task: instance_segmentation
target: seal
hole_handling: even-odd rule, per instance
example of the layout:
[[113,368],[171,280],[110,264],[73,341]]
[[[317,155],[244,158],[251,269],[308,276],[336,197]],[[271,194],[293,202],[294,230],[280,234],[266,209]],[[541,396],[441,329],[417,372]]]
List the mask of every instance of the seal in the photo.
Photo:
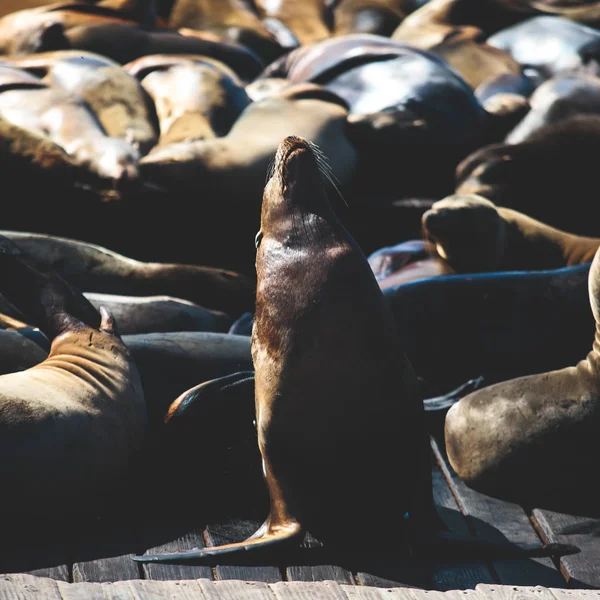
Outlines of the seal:
[[[0,376],[0,394],[2,398],[0,472],[10,486],[3,501],[13,514],[27,514],[36,506],[42,513],[54,516],[80,510],[89,510],[115,489],[116,482],[131,471],[135,454],[141,450],[147,427],[147,418],[140,378],[132,358],[116,331],[113,317],[103,308],[99,314],[87,301],[54,273],[40,265],[6,238],[0,238],[0,269],[3,281],[12,283],[1,290],[52,342],[50,354],[42,363],[24,371]],[[55,485],[55,489],[40,508],[38,498]]]
[[342,0],[336,4],[334,11],[334,27],[333,34],[337,36],[346,35],[354,33],[367,33],[390,37],[409,12],[406,0]]
[[437,254],[457,273],[527,270],[547,270],[591,262],[600,244],[600,238],[578,236],[550,227],[515,210],[496,206],[481,196],[472,195],[466,196],[454,195],[437,202],[422,217],[424,238],[435,245]]
[[190,301],[209,309],[220,310],[235,316],[250,309],[254,303],[254,284],[252,280],[235,272],[214,268],[193,265],[143,262],[126,257],[103,247],[72,239],[33,233],[9,231],[1,231],[0,235],[6,236],[42,263],[55,270],[70,283],[80,289],[90,292],[141,296],[166,295]]
[[[425,430],[423,405],[417,391],[417,380],[406,358],[393,320],[362,251],[332,212],[321,177],[317,149],[304,140],[292,136],[284,139],[278,149],[273,174],[265,188],[261,214],[261,228],[257,236],[257,292],[256,315],[252,337],[252,354],[255,371],[256,423],[263,470],[270,497],[270,514],[262,526],[246,541],[203,550],[166,555],[133,557],[144,562],[206,559],[218,562],[222,557],[289,544],[299,544],[304,531],[309,530],[328,546],[343,548],[353,537],[352,523],[366,519],[374,510],[385,511],[387,527],[373,532],[375,542],[386,547],[419,546],[434,526],[430,520],[435,515],[430,474],[428,437]],[[384,457],[391,459],[411,484],[401,491],[384,476]],[[356,491],[350,475],[358,469],[365,474],[367,485]],[[288,290],[296,290],[292,303]],[[306,269],[307,258],[313,268]]]
[[57,86],[69,93],[83,98],[97,117],[108,136],[126,140],[142,154],[146,154],[156,143],[158,138],[156,114],[150,98],[134,77],[125,72],[118,64],[104,57],[86,52],[69,50],[44,53],[11,58],[9,64],[42,77],[44,82],[51,86]]
[[276,2],[269,2],[269,0],[255,0],[256,7],[263,19],[276,19],[283,23],[294,35],[301,45],[308,45],[330,37],[333,24],[333,14],[329,0],[306,0],[300,3],[288,0],[283,0]]
[[159,145],[206,139],[225,136],[241,113],[251,102],[244,88],[222,71],[207,63],[172,66],[164,70],[155,70],[143,78],[142,85],[154,102],[158,116],[161,131]]
[[[129,188],[136,183],[138,178],[137,161],[140,157],[138,151],[125,141],[117,138],[109,137],[83,99],[57,88],[42,83],[39,87],[22,84],[24,73],[10,67],[0,66],[1,76],[4,83],[0,92],[0,115],[16,125],[47,136],[66,151],[76,162],[92,171],[99,178],[119,191]],[[14,84],[9,85],[9,77],[13,77]],[[32,77],[25,72],[27,78]]]
[[553,77],[539,86],[528,101],[531,107],[529,112],[506,137],[505,142],[513,144],[520,143],[526,140],[536,131],[545,126],[575,115],[600,114],[600,78],[582,73],[563,73]]
[[178,0],[173,7],[169,21],[169,26],[174,29],[187,28],[216,34],[223,39],[249,48],[259,56],[267,64],[279,57],[285,51],[259,17],[245,7],[241,0]]
[[600,252],[597,252],[589,271],[589,300],[596,325],[596,331],[591,351],[574,366],[502,382],[478,391],[463,398],[448,411],[445,424],[446,447],[450,463],[467,485],[483,493],[556,510],[592,510],[597,515],[598,507],[587,493],[594,489],[585,476],[600,454],[596,435],[600,401]]
[[[553,227],[579,235],[594,236],[598,233],[591,210],[596,201],[593,193],[595,178],[595,165],[593,157],[600,148],[600,117],[596,115],[576,115],[540,128],[525,141],[518,144],[491,144],[472,153],[457,166],[455,192],[461,195],[478,194],[500,206],[517,210]],[[565,198],[569,198],[569,208],[565,210]]]

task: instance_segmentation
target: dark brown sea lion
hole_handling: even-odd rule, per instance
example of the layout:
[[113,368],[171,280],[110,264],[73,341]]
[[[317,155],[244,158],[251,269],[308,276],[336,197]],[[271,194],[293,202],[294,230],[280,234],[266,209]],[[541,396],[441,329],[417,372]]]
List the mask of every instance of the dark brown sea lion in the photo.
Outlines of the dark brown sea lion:
[[38,364],[47,358],[48,351],[42,347],[28,336],[22,334],[24,330],[7,330],[2,328],[0,331],[0,376],[25,370]]
[[[445,427],[446,447],[450,463],[467,485],[484,493],[538,506],[572,511],[591,510],[597,515],[598,508],[595,498],[596,482],[589,481],[589,474],[599,458],[597,433],[600,399],[600,251],[592,263],[589,275],[589,299],[597,328],[592,348],[586,357],[574,366],[499,383],[476,392],[460,400],[447,414]],[[549,321],[552,325],[563,316],[557,314]],[[560,345],[563,341],[555,336],[554,345]]]
[[410,11],[405,0],[342,0],[336,4],[334,12],[334,35],[345,35],[353,33],[368,33],[385,36],[390,36]]
[[142,85],[154,101],[160,125],[160,145],[221,137],[227,134],[238,117],[251,101],[243,87],[212,65],[199,63],[195,64],[173,66],[165,70],[156,70],[142,79]]
[[143,154],[147,153],[157,142],[157,130],[156,115],[150,99],[138,82],[124,71],[118,64],[105,57],[81,51],[68,50],[37,54],[13,58],[9,64],[34,73],[50,85],[57,86],[84,99],[97,117],[108,136],[127,140]]
[[217,34],[224,39],[249,48],[255,52],[268,64],[283,53],[283,49],[268,29],[260,20],[256,14],[247,9],[240,0],[176,0],[170,15],[169,26],[175,29],[186,28]]
[[[89,169],[98,177],[119,190],[123,189],[136,183],[138,177],[137,162],[140,156],[137,150],[124,140],[108,136],[87,105],[81,98],[45,84],[40,87],[31,86],[27,83],[23,85],[23,73],[16,69],[0,66],[3,84],[0,90],[0,115],[16,125],[47,136],[66,151],[76,162]],[[13,85],[8,81],[14,74]]]
[[296,38],[302,45],[309,44],[328,38],[331,34],[333,19],[331,4],[328,0],[304,0],[300,2],[293,0],[255,0],[256,6],[263,18],[277,19],[293,32]]
[[143,296],[168,295],[194,302],[204,307],[237,315],[253,307],[254,285],[250,279],[230,271],[193,265],[140,262],[98,246],[75,240],[40,234],[9,231],[1,231],[0,235],[5,235],[42,263],[54,269],[70,283],[87,292]]
[[[456,171],[456,193],[461,195],[478,194],[492,201],[497,205],[515,209],[554,227],[580,235],[595,236],[600,233],[595,217],[596,157],[600,151],[600,115],[577,115],[543,127],[536,131],[524,142],[517,144],[493,144],[474,152],[459,164]],[[565,211],[565,201],[569,202],[569,208]]]
[[100,315],[90,304],[59,277],[36,262],[6,238],[0,238],[0,268],[3,282],[2,293],[42,330],[52,343],[50,354],[42,363],[25,371],[0,377],[0,393],[2,397],[0,471],[7,486],[1,505],[12,513],[28,515],[35,508],[34,514],[50,517],[89,509],[102,503],[121,476],[131,474],[132,458],[141,450],[147,427],[146,409],[139,374],[127,349],[116,332],[112,315],[102,308]]
[[474,195],[465,196],[455,195],[435,203],[423,216],[423,230],[425,238],[435,246],[438,255],[458,273],[478,272],[553,269],[591,262],[600,244],[600,239],[573,235],[549,226],[515,210],[499,207],[482,197]]
[[543,127],[575,115],[588,114],[600,114],[600,77],[579,73],[563,73],[552,78],[538,87],[529,100],[531,108],[529,112],[507,136],[505,141],[512,144],[522,142],[528,139],[532,133]]

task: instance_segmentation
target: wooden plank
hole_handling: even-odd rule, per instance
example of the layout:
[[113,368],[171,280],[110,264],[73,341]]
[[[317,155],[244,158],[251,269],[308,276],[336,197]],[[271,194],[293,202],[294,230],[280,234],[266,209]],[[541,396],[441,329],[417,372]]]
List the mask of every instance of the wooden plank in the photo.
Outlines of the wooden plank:
[[202,596],[202,591],[197,582],[193,580],[177,581],[153,581],[136,580],[127,582],[134,600],[199,600]]
[[[432,439],[432,448],[442,470],[463,513],[467,515],[467,523],[477,538],[492,542],[508,541],[515,544],[541,544],[540,540],[523,508],[517,505],[481,494],[467,487],[460,479],[448,464],[445,449],[441,449],[437,442]],[[548,587],[562,588],[567,584],[550,558],[527,558],[529,559],[495,560],[491,563],[500,583],[511,585],[530,585],[534,583]]]
[[45,600],[62,600],[57,586],[57,582],[48,578],[40,578],[27,574],[7,574],[5,575],[0,575],[0,600],[39,600],[42,598]]
[[600,592],[586,589],[578,589],[574,590],[560,589],[551,588],[550,590],[556,600],[597,600],[600,596]]
[[76,584],[59,581],[57,584],[62,600],[106,600],[101,583],[77,583]]
[[108,582],[116,582],[124,580],[137,579],[141,577],[138,567],[138,563],[131,560],[130,555],[120,555],[122,556],[107,557],[86,561],[78,562],[73,565],[73,582],[97,582],[101,583]]
[[[352,573],[343,567],[336,565],[309,565],[297,566],[287,566],[286,573],[287,579],[290,581],[315,582],[328,580],[340,583],[354,584],[354,578]],[[303,545],[308,548],[315,547],[322,547],[322,544],[307,532]]]
[[[386,589],[381,588],[367,587],[360,585],[340,585],[341,588],[348,600],[392,600]],[[413,600],[409,597],[406,597],[406,600]]]
[[49,578],[59,581],[68,582],[70,577],[69,574],[69,567],[66,564],[53,567],[49,567],[32,570],[27,572],[33,576]]
[[[175,580],[196,579],[203,578],[212,579],[212,570],[209,566],[164,564],[157,563],[142,564],[142,574],[146,579],[155,580]],[[203,548],[206,546],[202,530],[193,530],[171,542],[147,550],[145,554],[169,553],[170,552],[191,550],[195,548]]]
[[580,548],[580,553],[561,557],[560,562],[561,571],[571,587],[582,588],[600,587],[600,520],[596,519],[569,515],[542,509],[533,509],[532,516],[544,540],[548,542],[556,542],[572,544]]
[[[277,567],[272,566],[220,565],[215,568],[215,580],[231,580],[254,581],[272,583],[282,580],[281,570]],[[210,524],[206,530],[207,538],[210,546],[214,546],[243,541],[252,535],[260,526],[261,522],[237,520],[219,524]]]
[[347,600],[347,597],[337,582],[329,581],[325,582],[295,582],[291,583],[283,582],[272,584],[269,586],[276,600],[312,600],[316,599],[339,600]]
[[267,583],[256,581],[227,580],[216,582],[215,585],[221,600],[275,600],[275,596]]
[[492,598],[497,598],[497,600],[555,600],[551,592],[546,588],[539,586],[531,587],[533,586],[509,586],[489,585],[484,584],[476,586],[476,590],[482,599]]
[[102,589],[106,600],[133,600],[133,596],[131,590],[127,584],[127,581],[120,582],[116,582],[112,583],[110,582],[102,584]]

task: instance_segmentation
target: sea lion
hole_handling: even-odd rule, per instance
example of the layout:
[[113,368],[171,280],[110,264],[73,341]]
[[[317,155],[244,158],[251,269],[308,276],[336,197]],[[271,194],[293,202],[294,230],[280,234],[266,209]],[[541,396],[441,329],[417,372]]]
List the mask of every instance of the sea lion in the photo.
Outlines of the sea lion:
[[346,136],[346,124],[347,110],[342,106],[344,102],[329,92],[316,87],[296,86],[285,90],[281,94],[251,104],[243,111],[225,138],[177,144],[157,149],[140,162],[144,180],[173,191],[178,190],[194,193],[202,187],[205,200],[218,197],[220,205],[230,207],[232,202],[241,209],[246,205],[251,219],[259,202],[268,168],[280,141],[287,133],[294,132],[320,145],[326,155],[331,158],[332,172],[343,188],[350,182],[356,162],[356,151]]
[[[50,354],[42,363],[24,371],[0,377],[0,391],[3,407],[0,425],[2,432],[0,471],[7,486],[1,503],[14,514],[30,514],[51,516],[89,510],[103,501],[105,495],[110,495],[121,476],[130,474],[134,455],[141,450],[147,427],[146,409],[139,374],[128,351],[116,331],[113,317],[103,308],[100,313],[59,277],[39,264],[6,238],[0,238],[0,268],[4,285],[1,290],[52,342]],[[39,501],[40,497],[45,499],[42,507]]]
[[48,352],[48,348],[44,348],[38,343],[27,335],[23,335],[23,330],[7,330],[3,328],[0,331],[0,375],[4,375],[23,371],[40,363],[47,358]]
[[[364,255],[333,213],[321,177],[314,147],[293,135],[282,142],[277,153],[274,172],[265,189],[257,245],[257,309],[252,338],[258,442],[271,504],[269,516],[257,532],[246,541],[204,550],[133,558],[145,562],[195,560],[219,561],[225,556],[299,542],[307,529],[330,547],[344,548],[353,537],[353,522],[367,518],[374,510],[385,511],[387,527],[373,532],[375,544],[391,549],[406,546],[421,550],[428,533],[436,528],[430,473],[428,439],[424,426],[424,411],[417,389],[417,381],[404,353],[390,314]],[[413,484],[402,489],[387,489],[383,456],[392,461]],[[358,469],[367,476],[367,485],[356,490],[350,475]],[[314,257],[311,270],[304,267],[307,255]],[[289,289],[297,290],[290,304]]]
[[588,59],[584,51],[591,43],[600,40],[600,31],[556,16],[536,16],[498,32],[487,39],[487,43],[510,54],[518,63],[536,71],[543,78],[549,78],[564,71],[581,68]]
[[600,244],[600,238],[577,236],[546,225],[515,210],[496,206],[481,196],[471,195],[454,195],[437,202],[422,216],[424,238],[434,244],[438,255],[457,273],[527,270],[547,270],[591,262]]
[[156,107],[161,131],[159,145],[221,137],[227,134],[238,117],[251,101],[243,87],[239,85],[232,79],[211,65],[205,63],[173,66],[165,70],[157,70],[144,77],[142,85],[152,98]]
[[333,19],[331,4],[328,0],[306,0],[299,2],[292,0],[280,0],[274,3],[267,0],[255,0],[256,7],[263,19],[276,19],[280,21],[291,30],[301,45],[310,44],[328,38],[331,34]]
[[174,29],[186,28],[214,33],[226,40],[252,49],[267,64],[281,55],[284,51],[266,26],[260,20],[258,16],[246,8],[240,0],[176,0],[170,15],[169,26]]
[[[496,205],[515,209],[549,225],[578,235],[595,236],[599,233],[595,218],[596,157],[600,149],[600,115],[577,115],[543,127],[532,133],[526,141],[518,144],[493,144],[475,151],[461,162],[456,169],[456,193],[461,195],[478,194],[490,200]],[[565,199],[569,201],[569,209],[565,210]]]
[[108,136],[127,140],[142,154],[146,154],[155,144],[158,138],[156,115],[152,102],[139,83],[116,63],[105,57],[81,51],[67,50],[17,57],[10,60],[9,64],[34,73],[50,85],[57,86],[69,93],[83,98],[97,117]]
[[126,257],[102,247],[77,240],[41,234],[10,231],[1,231],[0,233],[13,241],[39,261],[54,269],[70,283],[87,292],[145,296],[167,295],[191,301],[206,308],[220,310],[236,316],[252,307],[254,300],[254,284],[249,278],[227,270],[192,265],[143,262]]
[[[22,86],[23,75],[16,69],[0,66],[1,77],[4,84],[0,90],[0,115],[16,125],[47,136],[66,151],[75,161],[88,169],[117,190],[127,189],[137,182],[138,176],[136,163],[140,156],[137,150],[124,140],[107,136],[105,131],[85,102],[77,96],[43,83],[41,87],[33,87],[28,84]],[[8,85],[7,80],[14,75],[14,86]]]
[[345,35],[355,33],[367,33],[385,36],[390,36],[410,11],[405,0],[342,0],[336,4],[334,11],[334,35]]
[[[596,515],[598,508],[594,498],[595,482],[589,482],[590,469],[597,463],[599,452],[597,438],[600,366],[600,252],[596,252],[589,274],[589,300],[596,325],[596,332],[591,352],[574,366],[503,382],[483,389],[461,399],[447,414],[445,426],[446,448],[451,465],[467,485],[483,493],[537,506],[570,511],[592,509]],[[554,345],[561,345],[561,338],[554,337]],[[550,330],[557,319],[552,319]]]
[[529,138],[531,134],[542,127],[577,114],[600,114],[600,78],[595,76],[581,73],[562,73],[548,80],[538,87],[529,100],[531,108],[529,112],[506,137],[505,141],[512,144],[522,142]]

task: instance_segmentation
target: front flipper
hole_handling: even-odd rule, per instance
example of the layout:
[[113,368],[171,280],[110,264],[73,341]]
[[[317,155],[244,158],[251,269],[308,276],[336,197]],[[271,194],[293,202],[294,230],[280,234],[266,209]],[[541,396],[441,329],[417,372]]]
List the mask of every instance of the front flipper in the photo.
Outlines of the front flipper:
[[485,379],[481,376],[475,379],[471,379],[457,388],[443,395],[430,398],[426,398],[423,402],[425,412],[433,412],[446,411],[453,405],[457,403],[460,399],[469,394],[482,387]]
[[231,557],[236,559],[251,551],[253,560],[257,560],[263,556],[270,554],[273,547],[277,547],[273,557],[280,556],[281,546],[301,541],[304,532],[298,522],[292,520],[271,528],[267,520],[256,533],[245,541],[211,548],[174,553],[131,557],[134,561],[145,563],[151,562],[170,563],[192,563],[202,565],[210,565],[223,564],[223,558]]

